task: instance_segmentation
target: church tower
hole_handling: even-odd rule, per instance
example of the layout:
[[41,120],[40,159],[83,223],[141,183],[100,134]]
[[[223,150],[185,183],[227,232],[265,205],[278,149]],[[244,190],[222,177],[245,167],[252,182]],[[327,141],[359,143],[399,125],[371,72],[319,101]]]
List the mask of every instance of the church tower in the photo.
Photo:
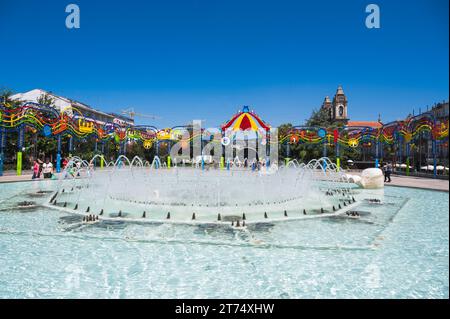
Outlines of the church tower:
[[322,107],[322,108],[326,110],[328,115],[329,120],[332,120],[333,118],[333,109],[331,101],[329,97],[330,96],[326,96],[323,102]]
[[347,98],[343,90],[341,85],[340,84],[333,99],[332,106],[332,113],[333,113],[332,117],[333,121],[342,122],[345,124],[348,122],[348,118],[347,109],[348,103]]

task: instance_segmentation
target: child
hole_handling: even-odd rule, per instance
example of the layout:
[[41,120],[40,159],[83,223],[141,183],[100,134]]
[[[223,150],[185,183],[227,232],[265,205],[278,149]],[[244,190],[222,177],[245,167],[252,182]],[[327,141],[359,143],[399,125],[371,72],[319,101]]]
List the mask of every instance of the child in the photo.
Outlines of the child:
[[40,172],[40,166],[37,160],[34,160],[33,165],[33,174],[32,179],[34,179],[39,178]]

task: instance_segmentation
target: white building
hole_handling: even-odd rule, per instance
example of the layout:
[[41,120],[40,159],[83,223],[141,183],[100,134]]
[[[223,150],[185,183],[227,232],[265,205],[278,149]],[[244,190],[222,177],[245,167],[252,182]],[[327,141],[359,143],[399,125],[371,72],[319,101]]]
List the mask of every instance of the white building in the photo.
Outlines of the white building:
[[46,94],[54,100],[54,106],[57,111],[66,113],[69,117],[77,117],[81,115],[86,118],[96,121],[102,124],[107,123],[120,123],[128,125],[134,125],[134,120],[124,116],[112,113],[106,113],[95,109],[84,103],[61,96],[55,94],[41,89],[35,89],[22,93],[18,93],[11,96],[11,99],[37,103],[40,97]]

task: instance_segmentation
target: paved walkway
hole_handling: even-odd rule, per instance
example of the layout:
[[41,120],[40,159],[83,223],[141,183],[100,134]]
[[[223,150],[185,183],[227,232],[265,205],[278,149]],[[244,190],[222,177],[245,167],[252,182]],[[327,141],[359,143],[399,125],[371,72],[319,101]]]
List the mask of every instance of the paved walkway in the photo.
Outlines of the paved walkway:
[[[385,183],[386,186],[397,186],[414,188],[435,190],[449,192],[449,180],[429,178],[413,176],[409,176],[392,174],[390,183]],[[361,175],[361,171],[352,171],[348,174],[355,175]]]
[[16,171],[5,171],[3,175],[4,176],[0,176],[0,183],[10,182],[25,181],[31,181],[32,179],[32,171],[30,170],[24,170],[26,171],[22,171],[22,175],[21,176],[17,176],[16,173]]
[[[392,175],[392,183],[385,183],[385,185],[394,186],[398,186],[416,188],[436,190],[449,192],[449,181],[447,180],[418,177],[396,175]],[[23,171],[22,177],[15,175],[15,171],[8,171],[4,172],[4,176],[0,176],[0,183],[12,182],[23,181],[31,181],[32,173],[31,171]],[[351,172],[351,174],[360,175],[356,172]]]
[[392,183],[385,183],[385,185],[406,187],[427,189],[436,190],[449,192],[449,181],[447,180],[437,179],[418,177],[407,176],[397,175],[391,175]]
[[[0,176],[0,183],[17,182],[29,181],[33,181],[32,176],[33,174],[31,170],[23,170],[21,176],[17,176],[15,171],[5,171],[3,175],[4,176]],[[43,180],[43,175],[41,172],[41,178],[36,180]],[[56,173],[57,176],[59,176],[59,173]]]

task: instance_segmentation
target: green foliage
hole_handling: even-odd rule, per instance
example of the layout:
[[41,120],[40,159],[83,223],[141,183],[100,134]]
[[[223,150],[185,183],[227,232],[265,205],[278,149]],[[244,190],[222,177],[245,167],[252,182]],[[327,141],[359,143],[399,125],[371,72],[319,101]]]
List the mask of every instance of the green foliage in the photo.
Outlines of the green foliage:
[[38,137],[37,144],[37,152],[38,156],[41,160],[45,160],[45,158],[52,158],[50,157],[56,158],[57,144],[57,139],[52,137],[46,137],[40,136],[42,137]]
[[11,99],[11,96],[15,94],[14,93],[12,90],[5,88],[4,88],[0,90],[0,102],[8,107],[18,107],[23,102],[19,100],[15,100]]
[[330,119],[328,112],[326,109],[321,108],[318,110],[313,110],[312,114],[308,120],[306,121],[306,125],[308,126],[325,127],[329,127],[334,126],[334,124]]
[[44,105],[50,106],[54,106],[55,99],[50,96],[49,94],[45,93],[38,97],[37,102],[38,103]]

